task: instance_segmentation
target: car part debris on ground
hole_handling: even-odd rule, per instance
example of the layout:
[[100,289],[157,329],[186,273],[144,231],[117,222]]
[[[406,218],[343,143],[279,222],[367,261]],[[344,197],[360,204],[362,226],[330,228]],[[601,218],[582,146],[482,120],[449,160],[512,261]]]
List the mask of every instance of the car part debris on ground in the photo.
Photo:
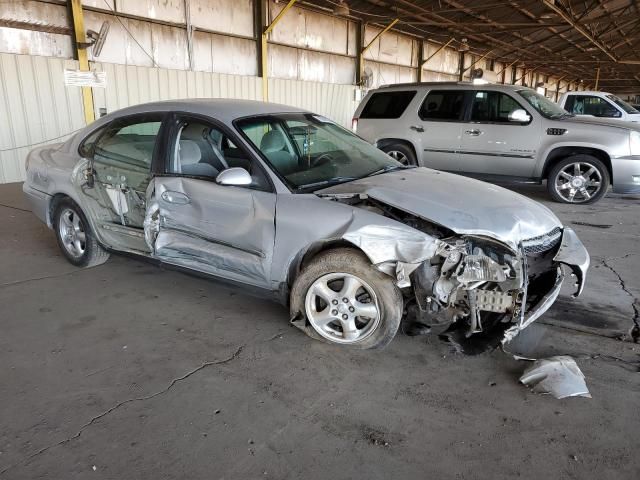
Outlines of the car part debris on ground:
[[579,396],[591,398],[590,394],[585,382],[585,377],[577,365],[574,359],[568,356],[555,356],[549,358],[536,360],[530,367],[526,369],[520,378],[520,382],[528,386],[532,386],[533,393],[547,393],[552,395],[558,399],[575,396]]

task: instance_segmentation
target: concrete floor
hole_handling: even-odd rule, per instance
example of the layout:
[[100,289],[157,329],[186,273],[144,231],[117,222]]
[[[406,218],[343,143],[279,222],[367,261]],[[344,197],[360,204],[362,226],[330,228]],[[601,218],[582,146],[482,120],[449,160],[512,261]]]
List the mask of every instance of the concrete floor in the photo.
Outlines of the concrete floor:
[[20,185],[0,185],[0,479],[139,479],[262,478],[295,479],[481,478],[640,479],[639,346],[628,340],[636,303],[640,297],[639,198],[609,197],[595,206],[566,206],[550,203],[540,186],[517,189],[547,203],[565,223],[576,229],[592,255],[592,268],[583,297],[576,301],[564,294],[553,309],[519,338],[518,351],[530,356],[573,355],[584,373],[593,398],[556,399],[532,393],[517,381],[528,362],[518,361],[499,350],[475,356],[461,355],[437,338],[398,336],[384,352],[342,350],[313,340],[287,324],[287,311],[277,304],[243,295],[211,282],[115,255],[103,266],[85,270],[74,268],[60,256],[52,233],[35,219],[22,200]]

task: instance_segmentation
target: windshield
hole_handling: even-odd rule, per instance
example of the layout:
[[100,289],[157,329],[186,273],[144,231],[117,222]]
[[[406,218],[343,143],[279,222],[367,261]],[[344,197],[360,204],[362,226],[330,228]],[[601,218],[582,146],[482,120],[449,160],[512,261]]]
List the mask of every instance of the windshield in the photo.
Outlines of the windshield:
[[610,100],[612,101],[626,112],[626,113],[631,114],[636,114],[640,113],[638,110],[615,95],[607,94],[606,97]]
[[370,144],[324,117],[308,113],[290,113],[256,117],[239,121],[237,125],[244,135],[263,155],[278,174],[296,191],[310,190],[357,179],[367,176],[392,170],[407,168]]
[[573,116],[561,107],[544,96],[532,90],[521,90],[517,92],[523,98],[544,117],[553,119],[568,116]]

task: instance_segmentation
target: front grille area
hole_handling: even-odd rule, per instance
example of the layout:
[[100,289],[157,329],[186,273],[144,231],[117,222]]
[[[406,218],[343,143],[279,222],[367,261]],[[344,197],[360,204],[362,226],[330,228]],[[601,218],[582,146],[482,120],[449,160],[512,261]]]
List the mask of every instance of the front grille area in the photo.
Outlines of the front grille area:
[[546,252],[556,247],[561,240],[562,236],[562,232],[561,228],[557,227],[546,234],[540,236],[527,239],[522,242],[523,250],[526,255],[534,255]]

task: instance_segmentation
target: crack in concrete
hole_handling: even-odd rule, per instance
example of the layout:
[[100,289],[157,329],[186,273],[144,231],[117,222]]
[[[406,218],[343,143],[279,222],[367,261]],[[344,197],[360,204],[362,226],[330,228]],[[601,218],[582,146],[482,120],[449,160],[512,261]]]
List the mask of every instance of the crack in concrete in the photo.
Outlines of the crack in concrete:
[[235,350],[233,354],[225,359],[205,362],[181,376],[173,379],[167,387],[152,394],[146,396],[127,399],[116,404],[100,414],[95,416],[88,422],[81,426],[77,433],[60,441],[42,448],[19,462],[0,471],[0,476],[19,465],[28,463],[36,457],[46,452],[51,449],[68,443],[82,435],[83,431],[101,419],[123,406],[130,403],[149,400],[168,392],[173,386],[207,367],[215,365],[227,364],[239,357],[245,346],[244,344]]
[[0,207],[4,207],[10,209],[31,213],[31,210],[25,209],[18,207],[13,206],[1,203],[0,202]]
[[[613,266],[609,262],[614,259],[610,258],[604,258],[601,263],[612,272],[617,278],[621,288],[632,300],[631,305],[634,312],[634,317],[631,319],[634,325],[631,329],[629,334],[634,342],[634,343],[638,343],[640,336],[640,309],[639,305],[640,302],[636,296],[627,288],[625,280],[622,277]],[[631,253],[624,256],[615,259],[622,259],[632,255]]]
[[5,287],[17,285],[34,281],[57,278],[70,275],[76,273],[80,272],[88,268],[84,268],[82,269],[77,269],[62,273],[58,274],[46,275],[46,276],[30,278],[11,282],[8,282],[0,284],[0,288]]

